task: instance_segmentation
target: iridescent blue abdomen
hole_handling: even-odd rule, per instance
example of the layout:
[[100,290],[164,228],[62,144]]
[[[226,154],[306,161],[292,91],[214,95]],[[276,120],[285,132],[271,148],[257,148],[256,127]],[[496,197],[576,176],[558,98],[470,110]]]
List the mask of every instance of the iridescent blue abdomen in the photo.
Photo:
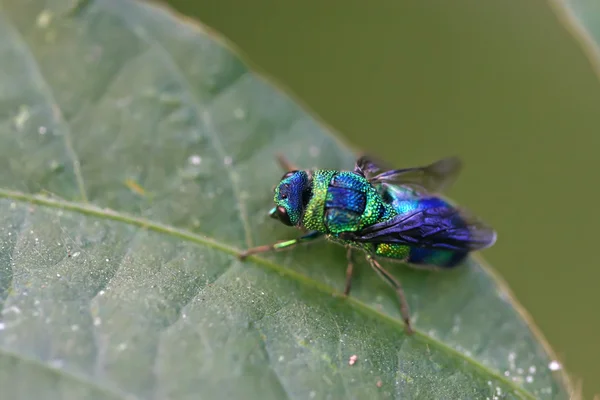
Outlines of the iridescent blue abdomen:
[[[394,248],[398,246],[405,250],[400,252],[408,264],[435,266],[435,267],[448,268],[453,267],[461,263],[467,256],[469,252],[463,252],[448,250],[432,249],[428,248],[403,245],[385,245],[375,250],[377,254],[384,257],[399,259],[395,255],[399,250]],[[409,214],[418,211],[436,207],[445,208],[452,208],[453,206],[445,200],[439,197],[429,197],[425,198],[416,196],[414,191],[407,187],[387,185],[381,185],[380,192],[385,201],[392,205],[398,215]],[[456,213],[452,221],[457,226],[466,225],[461,219],[460,213]],[[392,248],[396,252],[390,252]],[[392,257],[387,256],[391,253]]]

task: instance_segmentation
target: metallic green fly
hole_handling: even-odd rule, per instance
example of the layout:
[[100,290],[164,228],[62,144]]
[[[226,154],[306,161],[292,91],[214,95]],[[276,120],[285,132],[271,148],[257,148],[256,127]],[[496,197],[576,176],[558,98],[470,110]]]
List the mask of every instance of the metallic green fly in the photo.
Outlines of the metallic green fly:
[[353,251],[358,250],[364,253],[370,266],[395,289],[407,332],[412,333],[409,308],[400,282],[381,266],[377,259],[384,259],[402,262],[420,268],[448,269],[459,265],[471,252],[492,246],[496,240],[496,234],[494,230],[465,211],[443,199],[439,194],[453,183],[461,168],[460,160],[454,157],[446,158],[423,167],[389,170],[363,156],[357,160],[353,171],[315,169],[311,170],[299,170],[282,157],[278,161],[286,171],[275,190],[274,200],[275,206],[270,212],[270,216],[289,226],[293,226],[308,232],[298,238],[252,248],[240,254],[241,260],[252,254],[290,249],[299,244],[313,241],[323,237],[347,247],[347,262],[345,295],[349,295],[354,264]]

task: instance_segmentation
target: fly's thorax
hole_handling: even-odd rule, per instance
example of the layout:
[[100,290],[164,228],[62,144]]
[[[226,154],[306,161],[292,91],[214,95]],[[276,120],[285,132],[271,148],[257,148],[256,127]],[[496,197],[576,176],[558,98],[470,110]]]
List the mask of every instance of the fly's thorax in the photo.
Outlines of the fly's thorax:
[[302,221],[302,217],[309,202],[312,196],[312,178],[309,171],[300,170],[287,172],[282,178],[275,190],[274,198],[275,206],[271,213],[271,216],[278,219],[287,226],[299,226]]
[[302,219],[302,224],[306,229],[325,233],[329,232],[324,220],[325,204],[331,178],[338,172],[334,170],[314,170],[312,173],[311,187],[312,185],[312,194],[306,206]]
[[384,202],[376,189],[362,176],[350,171],[315,170],[312,177],[312,196],[307,206],[302,220],[303,224],[307,229],[327,233],[335,234],[343,232],[356,231],[368,225],[378,222],[383,218],[388,218],[394,214],[394,209]]

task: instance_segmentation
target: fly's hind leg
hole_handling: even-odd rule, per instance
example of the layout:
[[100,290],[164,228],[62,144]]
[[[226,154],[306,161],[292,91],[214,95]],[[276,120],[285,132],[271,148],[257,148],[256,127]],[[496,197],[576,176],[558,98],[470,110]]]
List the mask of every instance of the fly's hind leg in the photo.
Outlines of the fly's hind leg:
[[407,334],[411,335],[413,332],[410,322],[410,312],[408,304],[402,287],[399,281],[395,278],[376,261],[371,255],[367,256],[367,260],[373,269],[387,282],[395,289],[400,306],[401,315],[405,324],[405,329]]
[[249,256],[255,254],[268,252],[282,250],[287,250],[291,249],[297,245],[303,243],[311,242],[318,238],[322,237],[322,233],[315,231],[311,231],[295,239],[284,241],[279,242],[269,245],[265,245],[252,248],[240,253],[238,256],[242,261]]

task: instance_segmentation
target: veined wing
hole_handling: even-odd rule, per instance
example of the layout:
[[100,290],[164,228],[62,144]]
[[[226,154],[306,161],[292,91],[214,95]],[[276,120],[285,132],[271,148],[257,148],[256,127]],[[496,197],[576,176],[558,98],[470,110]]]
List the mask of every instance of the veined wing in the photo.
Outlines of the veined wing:
[[455,207],[436,197],[417,199],[419,205],[412,210],[398,215],[386,221],[369,226],[357,232],[348,232],[343,234],[343,238],[359,242],[380,243],[398,243],[418,247],[459,251],[471,251],[478,250],[492,246],[496,240],[496,232],[484,223],[474,217],[464,210]]
[[407,186],[413,189],[421,195],[429,193],[440,193],[450,187],[457,177],[461,169],[462,164],[459,158],[455,157],[444,158],[426,166],[420,167],[391,170],[386,170],[369,157],[364,156],[357,159],[354,171],[363,175],[374,185],[385,183],[395,185]]

